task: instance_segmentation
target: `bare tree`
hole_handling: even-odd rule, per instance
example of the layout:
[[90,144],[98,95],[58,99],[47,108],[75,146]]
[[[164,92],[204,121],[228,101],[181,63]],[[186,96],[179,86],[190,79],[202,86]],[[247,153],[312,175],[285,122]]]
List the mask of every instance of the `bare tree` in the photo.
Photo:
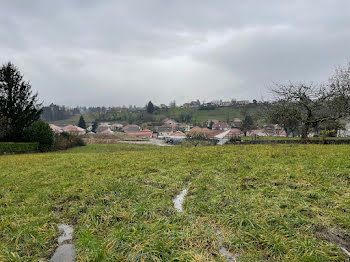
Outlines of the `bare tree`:
[[[331,78],[328,84],[324,85],[316,85],[312,84],[308,85],[301,83],[295,84],[291,83],[287,85],[277,84],[272,89],[272,91],[275,96],[276,100],[273,104],[273,108],[276,120],[283,123],[283,120],[292,120],[297,122],[300,127],[301,135],[302,140],[306,140],[311,128],[317,127],[321,123],[332,120],[333,121],[343,118],[350,115],[350,63],[345,67],[338,67],[335,73]],[[284,115],[287,119],[282,119]]]
[[287,135],[292,135],[292,137],[298,135],[300,131],[301,121],[300,117],[298,113],[298,109],[294,104],[283,101],[280,101],[267,106],[265,104],[265,112],[267,112],[267,117],[268,115],[267,121],[271,123],[277,123],[283,128]]

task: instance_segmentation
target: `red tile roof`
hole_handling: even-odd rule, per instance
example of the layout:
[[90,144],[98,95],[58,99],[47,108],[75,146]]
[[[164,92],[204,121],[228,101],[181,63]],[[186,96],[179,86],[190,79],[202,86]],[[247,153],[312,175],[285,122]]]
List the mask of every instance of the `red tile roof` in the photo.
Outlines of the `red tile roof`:
[[233,129],[230,129],[230,132],[224,137],[226,138],[234,136],[239,136],[243,135],[243,132],[239,129],[235,128],[231,128]]
[[138,125],[132,124],[128,125],[127,125],[123,127],[123,130],[127,130],[129,128],[137,128],[141,129]]
[[177,132],[172,132],[174,133],[170,134],[170,136],[177,137],[186,137],[186,136],[183,132],[179,131],[175,131]]
[[112,134],[115,132],[111,131],[108,127],[108,129],[106,129],[99,133],[104,134]]
[[114,127],[123,127],[123,125],[119,123],[115,123],[110,126]]
[[209,138],[213,138],[223,132],[223,130],[210,130],[205,133],[208,139]]
[[62,128],[53,124],[50,124],[50,128],[52,129],[54,133],[59,133],[63,132]]
[[144,131],[126,131],[125,133],[129,135],[140,137],[152,137],[152,133],[153,135],[152,131],[142,130]]
[[74,125],[68,125],[64,127],[63,126],[63,130],[66,132],[85,132],[85,129],[79,127]]
[[211,130],[207,128],[201,128],[197,126],[193,128],[188,132],[196,132],[206,134],[204,135],[208,138],[212,138],[217,135],[223,132],[222,130]]
[[219,122],[215,124],[214,124],[212,128],[214,129],[223,128],[230,128],[230,125],[224,122]]
[[195,132],[206,132],[211,129],[206,128],[203,128],[196,126],[194,127],[190,130],[190,132],[194,131]]

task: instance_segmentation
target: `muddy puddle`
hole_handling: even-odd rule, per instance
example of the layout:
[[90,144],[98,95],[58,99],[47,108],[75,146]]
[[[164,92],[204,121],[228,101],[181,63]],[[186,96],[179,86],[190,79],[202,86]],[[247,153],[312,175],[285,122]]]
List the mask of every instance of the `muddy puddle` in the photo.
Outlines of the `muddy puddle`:
[[187,189],[183,189],[179,195],[178,195],[173,199],[174,207],[178,212],[183,212],[183,205],[184,199],[187,193]]
[[58,242],[59,246],[55,251],[55,252],[50,260],[52,262],[71,262],[75,261],[75,254],[76,256],[75,248],[72,242],[73,236],[73,229],[71,226],[64,224],[58,224],[58,228],[61,233],[62,231],[62,233],[58,238]]

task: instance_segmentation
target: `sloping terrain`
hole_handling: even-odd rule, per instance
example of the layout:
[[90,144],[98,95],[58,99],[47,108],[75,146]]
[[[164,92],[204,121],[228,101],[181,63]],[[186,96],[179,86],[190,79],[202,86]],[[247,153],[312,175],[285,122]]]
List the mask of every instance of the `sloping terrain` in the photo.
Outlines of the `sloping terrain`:
[[[197,147],[160,147],[144,145],[113,144],[109,145],[92,145],[60,152],[42,154],[0,155],[0,261],[48,261],[58,245],[57,239],[60,234],[57,229],[58,224],[70,224],[74,229],[73,242],[76,248],[78,261],[227,261],[221,251],[223,247],[240,261],[346,261],[346,256],[341,247],[347,249],[349,245],[350,219],[350,147],[345,145],[276,145]],[[173,200],[185,187],[188,192],[184,195],[183,212],[179,212],[174,208]]]

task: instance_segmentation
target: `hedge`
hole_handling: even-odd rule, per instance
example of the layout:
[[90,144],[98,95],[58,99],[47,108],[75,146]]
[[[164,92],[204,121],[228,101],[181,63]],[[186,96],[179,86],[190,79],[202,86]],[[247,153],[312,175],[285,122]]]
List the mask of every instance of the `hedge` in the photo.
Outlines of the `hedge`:
[[29,142],[31,143],[23,142],[0,142],[0,153],[18,153],[29,152],[38,151],[39,144],[35,142]]

